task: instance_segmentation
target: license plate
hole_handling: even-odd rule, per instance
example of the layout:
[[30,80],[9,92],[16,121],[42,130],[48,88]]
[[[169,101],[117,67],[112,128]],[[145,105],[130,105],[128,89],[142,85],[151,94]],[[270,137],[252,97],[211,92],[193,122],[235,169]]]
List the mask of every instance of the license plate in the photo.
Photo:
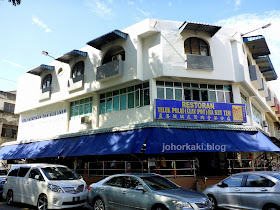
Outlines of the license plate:
[[73,197],[73,202],[80,201],[80,197]]

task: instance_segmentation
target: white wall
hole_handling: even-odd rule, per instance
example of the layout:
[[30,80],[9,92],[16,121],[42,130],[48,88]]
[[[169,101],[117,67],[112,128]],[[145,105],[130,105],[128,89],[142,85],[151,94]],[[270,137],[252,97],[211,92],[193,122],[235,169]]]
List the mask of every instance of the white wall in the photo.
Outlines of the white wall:
[[[128,40],[118,39],[102,47],[101,51],[97,50],[90,46],[86,46],[80,50],[88,53],[88,57],[85,58],[81,56],[67,64],[55,61],[49,64],[55,66],[55,70],[52,74],[53,78],[51,99],[39,103],[39,94],[41,90],[41,81],[47,72],[42,74],[41,77],[28,74],[26,74],[19,79],[16,106],[16,112],[21,114],[21,120],[34,116],[36,116],[66,108],[67,113],[60,115],[31,121],[19,124],[19,140],[44,139],[70,132],[75,132],[86,129],[106,128],[111,127],[153,121],[153,100],[156,94],[156,90],[155,79],[162,77],[168,77],[174,80],[200,82],[198,81],[208,82],[212,84],[231,84],[235,82],[246,83],[245,89],[249,87],[251,94],[253,91],[256,97],[260,98],[261,102],[259,106],[265,112],[270,109],[265,103],[265,98],[259,95],[258,91],[251,85],[247,63],[247,54],[242,51],[242,38],[238,35],[234,35],[236,30],[224,28],[221,29],[212,37],[205,33],[201,32],[196,33],[185,30],[179,35],[179,28],[183,22],[148,19],[121,31],[129,34]],[[143,107],[99,115],[98,107],[99,103],[98,94],[102,93],[136,84],[146,80],[150,80],[151,105]],[[184,41],[188,38],[193,36],[201,38],[209,43],[214,69],[213,71],[197,70],[188,70],[185,66]],[[123,76],[109,80],[100,82],[96,81],[96,68],[101,65],[102,58],[112,46],[123,46],[126,56],[125,56]],[[79,119],[68,122],[69,114],[69,102],[90,96],[94,97],[94,108],[91,125],[81,125]],[[70,78],[71,68],[80,60],[85,61],[84,82],[85,80],[84,89],[71,93],[68,92],[68,81]],[[236,96],[238,95],[239,89],[239,85],[233,86]],[[58,76],[58,69],[63,68],[63,73]],[[249,124],[254,122],[250,120]],[[238,97],[234,98],[239,101]]]

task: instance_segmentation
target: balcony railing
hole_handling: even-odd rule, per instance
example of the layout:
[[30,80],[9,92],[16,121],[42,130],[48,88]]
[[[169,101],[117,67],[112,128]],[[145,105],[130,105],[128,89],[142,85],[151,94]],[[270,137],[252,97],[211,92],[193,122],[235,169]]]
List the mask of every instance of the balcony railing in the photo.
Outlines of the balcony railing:
[[96,80],[98,81],[102,81],[110,79],[124,75],[123,74],[123,61],[120,59],[116,59],[118,60],[115,60],[97,67],[97,71]]

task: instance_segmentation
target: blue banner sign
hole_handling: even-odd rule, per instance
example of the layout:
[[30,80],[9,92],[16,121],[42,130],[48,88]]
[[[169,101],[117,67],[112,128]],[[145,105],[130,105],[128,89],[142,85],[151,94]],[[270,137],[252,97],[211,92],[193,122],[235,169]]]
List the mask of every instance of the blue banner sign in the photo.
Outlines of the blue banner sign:
[[167,100],[155,99],[155,119],[181,120],[200,121],[208,121],[231,122],[247,122],[246,115],[245,104],[219,103],[210,102],[192,101]]

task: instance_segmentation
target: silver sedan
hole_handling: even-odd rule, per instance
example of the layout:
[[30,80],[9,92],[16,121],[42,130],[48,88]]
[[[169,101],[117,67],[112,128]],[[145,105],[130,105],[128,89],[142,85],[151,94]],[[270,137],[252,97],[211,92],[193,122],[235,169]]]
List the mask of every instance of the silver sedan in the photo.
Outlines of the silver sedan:
[[92,206],[94,210],[115,209],[119,209],[123,210],[130,209],[167,210],[186,210],[190,209],[203,210],[210,210],[211,204],[207,196],[200,193],[182,188],[164,177],[154,174],[122,174],[118,175],[114,175],[109,177],[89,186],[88,203]]
[[241,209],[260,210],[280,210],[280,173],[271,171],[254,171],[252,172],[246,172],[235,174],[225,179],[219,183],[211,186],[205,189],[203,193],[207,195],[211,201],[213,210],[217,207]]

